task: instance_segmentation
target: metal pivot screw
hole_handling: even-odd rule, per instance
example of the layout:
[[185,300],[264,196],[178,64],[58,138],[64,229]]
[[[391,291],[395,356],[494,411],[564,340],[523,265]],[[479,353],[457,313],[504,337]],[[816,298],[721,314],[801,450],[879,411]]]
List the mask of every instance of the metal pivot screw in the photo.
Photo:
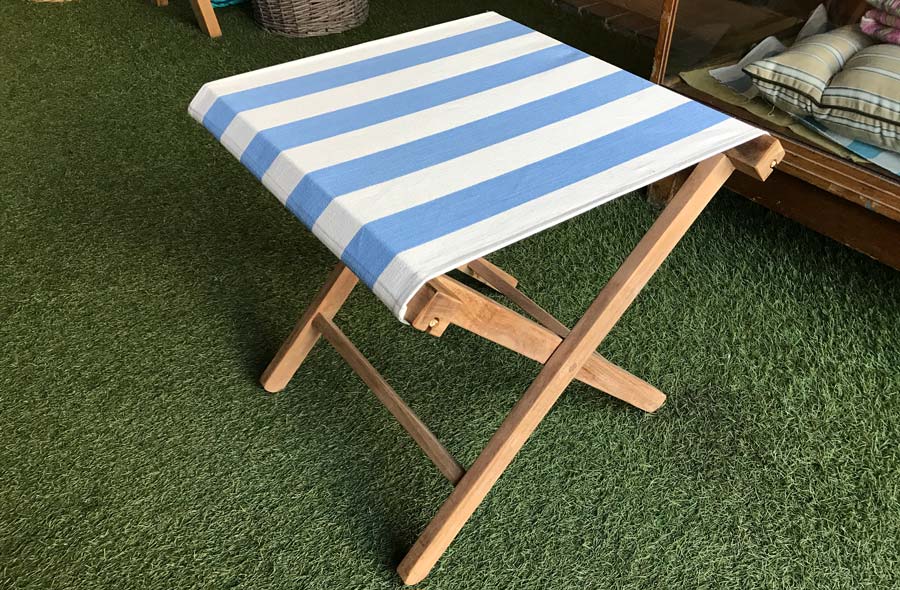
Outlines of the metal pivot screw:
[[439,323],[439,319],[435,318],[428,323],[429,328],[433,328],[437,326]]

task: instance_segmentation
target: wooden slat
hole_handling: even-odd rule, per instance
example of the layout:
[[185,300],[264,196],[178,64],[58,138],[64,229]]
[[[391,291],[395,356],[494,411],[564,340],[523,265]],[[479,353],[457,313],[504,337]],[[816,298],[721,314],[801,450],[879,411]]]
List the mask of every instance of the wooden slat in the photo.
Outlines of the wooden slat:
[[659,267],[710,200],[735,169],[727,157],[719,155],[701,163],[676,196],[594,301],[581,319],[548,360],[536,379],[517,403],[458,485],[399,565],[398,572],[406,584],[416,584],[425,577],[532,433],[653,274]]
[[483,257],[477,260],[460,266],[458,270],[485,284],[490,287],[499,292],[499,289],[486,277],[481,275],[474,270],[472,266],[474,264],[483,268],[487,268],[491,270],[496,283],[499,276],[499,283],[506,285],[511,285],[514,289],[518,283],[517,279],[499,267],[498,267]]
[[816,186],[871,210],[900,222],[900,183],[890,181],[886,178],[846,161],[841,160],[850,166],[833,162],[832,158],[824,157],[815,150],[801,144],[792,142],[788,146],[789,152],[783,166],[784,170]]
[[516,285],[506,282],[504,276],[497,272],[497,267],[486,265],[481,259],[469,263],[470,268],[488,280],[489,284],[496,285],[495,289],[516,304],[539,323],[559,336],[564,337],[569,333],[569,329],[552,315],[516,288]]
[[330,319],[322,315],[316,315],[312,322],[315,327],[329,343],[333,346],[354,372],[358,374],[379,400],[384,405],[416,442],[444,476],[454,485],[464,476],[465,470],[438,440],[423,422],[418,418],[393,389],[349,339]]

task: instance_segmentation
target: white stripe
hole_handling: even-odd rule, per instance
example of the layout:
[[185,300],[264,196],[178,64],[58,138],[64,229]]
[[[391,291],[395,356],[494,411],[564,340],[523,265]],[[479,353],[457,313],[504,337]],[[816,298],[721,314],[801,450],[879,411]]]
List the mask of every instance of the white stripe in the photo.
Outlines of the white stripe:
[[[372,290],[402,319],[406,312],[406,303],[425,282],[460,265],[542,231],[606,202],[652,183],[698,162],[709,155],[723,152],[760,136],[763,132],[737,120],[729,119],[710,128],[581,181],[399,254],[381,274]],[[538,225],[533,224],[535,219],[544,220]]]
[[266,68],[244,73],[207,83],[201,89],[191,103],[189,110],[193,117],[201,122],[208,110],[219,96],[322,71],[416,46],[502,23],[510,20],[494,12],[488,12],[459,20],[372,41]]
[[241,112],[231,122],[221,137],[221,142],[233,153],[241,155],[256,134],[265,129],[338,110],[395,94],[513,59],[561,43],[539,33],[530,33],[524,35],[430,62],[339,87],[262,107]]
[[333,200],[313,227],[313,233],[339,257],[362,225],[435,199],[544,159],[642,121],[689,101],[686,97],[657,86],[654,86],[610,103],[534,131],[396,179],[353,192]]
[[485,118],[572,88],[586,82],[620,71],[614,66],[589,57],[585,58],[528,78],[382,123],[281,152],[261,181],[284,203],[304,174],[404,144]]

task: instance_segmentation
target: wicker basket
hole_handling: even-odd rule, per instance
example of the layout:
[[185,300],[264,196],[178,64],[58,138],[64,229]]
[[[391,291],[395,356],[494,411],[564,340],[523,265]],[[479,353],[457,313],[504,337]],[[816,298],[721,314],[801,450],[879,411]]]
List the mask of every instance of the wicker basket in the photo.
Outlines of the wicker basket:
[[341,32],[362,24],[368,16],[368,0],[252,0],[253,12],[258,23],[268,31],[286,36],[297,37],[317,36]]

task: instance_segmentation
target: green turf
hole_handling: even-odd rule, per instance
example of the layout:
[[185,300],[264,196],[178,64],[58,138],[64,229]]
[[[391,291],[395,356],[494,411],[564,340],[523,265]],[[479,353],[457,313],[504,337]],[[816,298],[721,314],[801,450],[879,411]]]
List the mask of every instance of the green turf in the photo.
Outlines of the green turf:
[[[333,351],[320,345],[282,396],[264,395],[255,380],[332,263],[332,256],[185,112],[191,96],[207,80],[493,8],[634,69],[645,67],[646,49],[559,14],[541,0],[373,0],[371,21],[348,35],[292,41],[257,31],[244,6],[219,11],[225,37],[214,42],[197,33],[185,0],[157,9],[140,0],[80,0],[55,6],[3,0],[0,11],[0,588],[398,588],[394,566],[449,492],[449,487]],[[438,589],[499,588],[806,588],[889,589],[898,587],[900,395],[900,275],[735,196],[720,195],[604,345],[604,354],[670,393],[669,402],[656,416],[645,415],[582,386],[572,386],[422,587]],[[366,290],[357,290],[338,322],[464,463],[469,463],[536,372],[536,365],[453,328],[438,340],[403,327]],[[641,197],[632,195],[498,254],[493,259],[518,276],[527,292],[569,322],[576,319],[657,213]]]

